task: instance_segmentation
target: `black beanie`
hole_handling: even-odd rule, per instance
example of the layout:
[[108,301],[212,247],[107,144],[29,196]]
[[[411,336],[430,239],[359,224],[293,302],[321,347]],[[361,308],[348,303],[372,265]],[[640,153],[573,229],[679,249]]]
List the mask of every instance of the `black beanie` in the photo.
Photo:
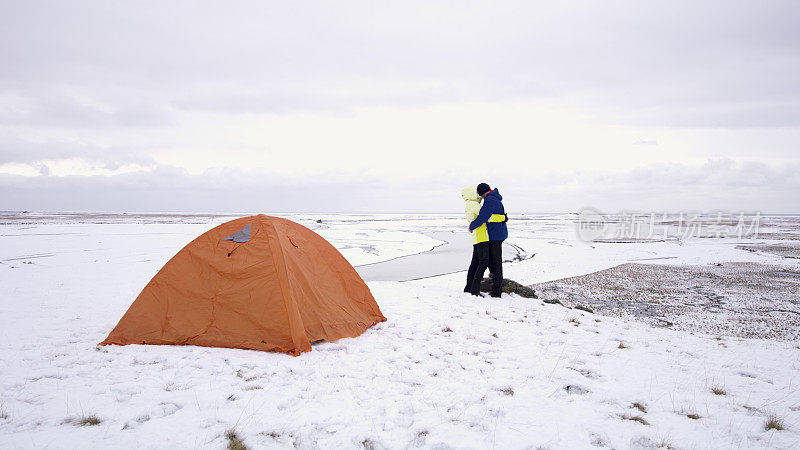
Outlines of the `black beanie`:
[[477,187],[477,193],[480,197],[481,196],[490,191],[491,189],[489,185],[485,183],[480,183]]

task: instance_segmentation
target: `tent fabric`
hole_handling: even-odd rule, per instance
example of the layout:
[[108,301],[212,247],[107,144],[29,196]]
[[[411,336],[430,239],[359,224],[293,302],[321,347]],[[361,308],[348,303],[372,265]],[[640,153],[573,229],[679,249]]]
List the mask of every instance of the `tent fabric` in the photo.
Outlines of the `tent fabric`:
[[[211,346],[283,352],[295,355],[311,350],[310,342],[322,340],[331,341],[346,337],[356,337],[369,327],[386,320],[367,286],[346,259],[327,241],[304,226],[282,218],[260,215],[233,220],[204,233],[178,252],[150,281],[101,345],[154,344]],[[251,235],[248,241],[225,240],[248,227]]]

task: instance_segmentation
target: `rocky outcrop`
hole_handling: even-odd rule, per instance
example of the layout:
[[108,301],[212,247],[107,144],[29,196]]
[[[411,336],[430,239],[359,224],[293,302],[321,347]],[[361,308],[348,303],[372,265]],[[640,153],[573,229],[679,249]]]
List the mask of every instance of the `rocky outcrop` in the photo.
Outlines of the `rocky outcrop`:
[[[522,297],[529,298],[538,298],[534,289],[528,287],[509,279],[503,278],[502,292],[516,294]],[[481,292],[490,292],[492,285],[492,278],[484,278],[481,283],[480,288]]]

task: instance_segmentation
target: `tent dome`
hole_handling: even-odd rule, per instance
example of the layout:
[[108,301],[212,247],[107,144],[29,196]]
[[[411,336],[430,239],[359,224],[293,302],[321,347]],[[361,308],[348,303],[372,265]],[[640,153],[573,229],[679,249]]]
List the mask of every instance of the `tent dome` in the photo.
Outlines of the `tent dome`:
[[101,345],[154,344],[224,347],[284,352],[295,355],[311,350],[310,343],[319,340],[331,341],[345,337],[354,337],[375,324],[386,320],[366,285],[346,259],[327,241],[306,227],[285,219],[258,214],[225,223],[201,235],[178,252],[150,281]]

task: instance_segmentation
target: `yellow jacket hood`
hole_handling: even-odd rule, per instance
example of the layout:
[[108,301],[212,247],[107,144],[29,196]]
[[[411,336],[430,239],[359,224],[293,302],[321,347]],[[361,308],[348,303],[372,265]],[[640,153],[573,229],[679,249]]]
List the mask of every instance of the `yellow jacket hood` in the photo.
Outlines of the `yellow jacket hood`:
[[477,193],[477,190],[475,186],[467,187],[462,189],[462,198],[466,201],[473,201],[480,202],[481,198]]

